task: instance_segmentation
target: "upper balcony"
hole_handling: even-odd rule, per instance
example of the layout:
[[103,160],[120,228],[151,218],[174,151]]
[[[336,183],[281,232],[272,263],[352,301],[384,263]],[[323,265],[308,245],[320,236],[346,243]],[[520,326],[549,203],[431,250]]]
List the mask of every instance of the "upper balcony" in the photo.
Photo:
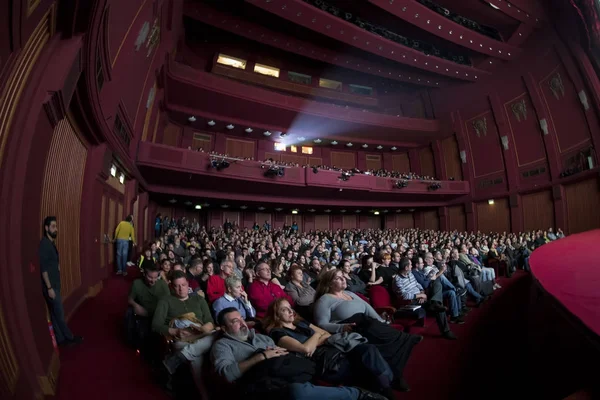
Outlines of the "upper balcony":
[[392,207],[427,206],[440,206],[453,199],[470,193],[469,183],[465,181],[435,181],[441,185],[437,190],[430,190],[431,181],[410,180],[405,188],[396,188],[397,179],[376,177],[371,175],[356,175],[342,181],[340,172],[319,170],[316,174],[311,168],[296,167],[286,168],[283,176],[270,177],[265,175],[266,170],[260,162],[243,160],[230,162],[229,167],[219,170],[211,167],[211,156],[205,153],[146,142],[140,142],[137,163],[149,186],[149,191],[209,199],[260,201],[267,203],[273,203],[350,206]]
[[402,117],[319,102],[296,96],[288,95],[250,85],[190,67],[170,60],[165,71],[165,108],[175,115],[193,115],[213,119],[231,121],[232,124],[251,126],[267,130],[286,132],[309,138],[314,137],[326,137],[331,140],[346,141],[362,140],[399,146],[412,147],[422,145],[443,135],[439,120]]

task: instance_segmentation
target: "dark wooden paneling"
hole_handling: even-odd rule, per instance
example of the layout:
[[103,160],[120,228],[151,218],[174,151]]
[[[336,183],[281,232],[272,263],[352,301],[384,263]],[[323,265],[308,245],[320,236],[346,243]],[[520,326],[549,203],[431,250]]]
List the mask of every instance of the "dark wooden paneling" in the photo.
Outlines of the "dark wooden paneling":
[[367,154],[366,157],[366,169],[369,170],[374,170],[376,171],[382,169],[382,156],[380,155]]
[[539,192],[528,194],[522,196],[523,229],[526,231],[539,229],[546,230],[551,227],[554,227],[555,220],[554,217],[554,206],[551,189]]
[[328,230],[331,228],[330,225],[330,215],[316,215],[315,218],[315,229],[320,230]]
[[430,230],[439,230],[439,219],[437,210],[429,210],[425,211],[422,211],[421,216],[421,229]]
[[42,191],[42,200],[40,214],[40,222],[46,216],[52,215],[57,217],[57,222],[61,233],[55,241],[60,255],[61,271],[61,293],[64,301],[75,290],[81,286],[80,251],[80,235],[79,228],[82,187],[87,155],[87,150],[85,146],[80,140],[68,120],[64,119],[57,124],[54,131],[46,163],[44,181]]
[[182,132],[182,128],[177,125],[169,123],[165,128],[163,138],[163,144],[173,146],[179,146],[180,139]]
[[392,167],[393,171],[404,173],[410,172],[410,163],[408,153],[403,153],[401,154],[396,154],[392,156]]
[[331,151],[330,155],[331,159],[331,165],[339,168],[348,169],[356,168],[356,153],[346,152]]
[[486,202],[477,203],[477,229],[483,232],[510,232],[510,210],[508,198],[495,199],[494,204],[489,204]]
[[452,231],[456,230],[457,231],[462,232],[466,231],[467,227],[465,210],[463,205],[458,205],[456,206],[448,207],[448,229]]
[[411,213],[407,213],[403,214],[396,214],[396,229],[411,229],[415,227],[414,219],[414,215]]
[[568,233],[570,234],[600,228],[600,195],[599,184],[597,178],[582,181],[565,187],[565,191],[567,206]]
[[426,176],[435,177],[436,174],[435,169],[435,164],[434,157],[432,149],[429,146],[424,148],[419,151],[419,155],[421,167],[421,175]]
[[447,138],[442,141],[442,150],[444,155],[444,159],[446,172],[448,178],[453,178],[456,180],[462,180],[462,167],[461,163],[459,150],[457,141],[454,135]]
[[345,229],[355,229],[358,227],[356,215],[344,215],[342,219],[342,228]]
[[226,149],[225,153],[232,157],[249,158],[255,158],[255,142],[251,141],[228,138],[226,140]]

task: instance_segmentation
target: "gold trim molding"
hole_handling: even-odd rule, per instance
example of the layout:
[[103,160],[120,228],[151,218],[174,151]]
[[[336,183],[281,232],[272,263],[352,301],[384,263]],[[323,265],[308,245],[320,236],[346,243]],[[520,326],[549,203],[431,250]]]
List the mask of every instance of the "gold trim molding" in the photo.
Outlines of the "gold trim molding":
[[8,77],[6,85],[0,96],[0,165],[2,164],[5,146],[7,139],[18,104],[28,82],[28,79],[35,64],[45,45],[54,33],[55,27],[55,3],[49,9],[29,38],[27,42],[20,52]]

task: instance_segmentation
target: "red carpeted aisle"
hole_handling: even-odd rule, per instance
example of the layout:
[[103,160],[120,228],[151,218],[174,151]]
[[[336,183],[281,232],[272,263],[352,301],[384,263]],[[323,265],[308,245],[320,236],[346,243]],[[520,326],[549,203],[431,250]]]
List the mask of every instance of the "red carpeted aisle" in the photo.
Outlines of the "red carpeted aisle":
[[[453,331],[459,336],[459,341],[448,341],[440,338],[434,323],[423,332],[426,339],[415,348],[406,370],[406,379],[413,389],[410,393],[398,393],[398,399],[440,400],[445,399],[499,399],[511,395],[510,388],[520,384],[519,377],[526,375],[518,369],[525,363],[520,362],[519,355],[523,354],[526,343],[517,333],[523,327],[531,277],[519,271],[512,279],[500,279],[503,289],[496,292],[492,300],[479,309],[474,309],[467,318],[467,323],[460,326],[453,325]],[[61,366],[57,395],[58,400],[100,399],[125,400],[141,396],[146,400],[170,398],[152,379],[149,369],[135,352],[123,344],[121,327],[130,280],[114,277],[105,282],[105,287],[98,296],[85,302],[77,311],[69,323],[75,333],[85,336],[85,343],[78,347],[61,349]],[[510,378],[511,385],[505,385],[504,378]]]

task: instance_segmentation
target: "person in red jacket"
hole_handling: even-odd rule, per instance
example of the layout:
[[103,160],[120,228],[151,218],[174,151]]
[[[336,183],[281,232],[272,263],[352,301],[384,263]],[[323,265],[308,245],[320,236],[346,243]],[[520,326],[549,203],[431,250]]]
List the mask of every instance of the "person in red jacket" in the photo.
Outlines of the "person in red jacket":
[[271,269],[267,263],[263,262],[259,262],[255,268],[256,276],[255,280],[250,284],[247,291],[249,300],[256,310],[256,316],[259,320],[264,317],[271,302],[278,298],[286,298],[291,305],[293,301],[290,296],[283,291],[280,286],[272,282],[271,281]]
[[209,302],[211,303],[225,294],[226,290],[225,283],[225,279],[233,274],[233,264],[230,260],[226,260],[221,263],[220,268],[220,275],[213,275],[208,278],[206,295]]

